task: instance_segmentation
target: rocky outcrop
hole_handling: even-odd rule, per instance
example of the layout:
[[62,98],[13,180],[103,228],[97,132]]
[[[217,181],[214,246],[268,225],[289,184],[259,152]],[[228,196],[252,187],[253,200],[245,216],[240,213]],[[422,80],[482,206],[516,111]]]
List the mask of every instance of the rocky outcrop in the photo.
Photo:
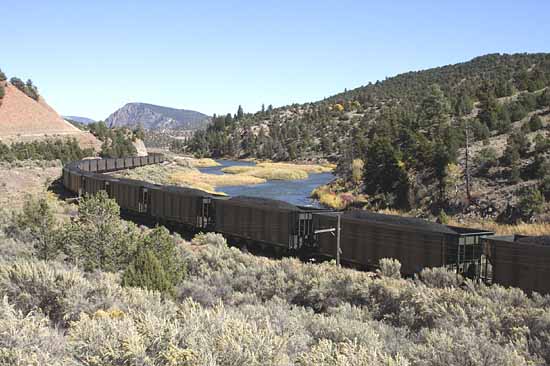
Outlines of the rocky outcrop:
[[134,128],[140,126],[146,129],[162,130],[169,129],[183,129],[190,130],[203,128],[207,125],[211,118],[206,115],[192,110],[177,109],[142,103],[129,103],[124,106],[109,116],[106,120],[108,127],[122,127],[122,126]]
[[148,154],[147,148],[146,147],[143,141],[139,139],[135,139],[137,140],[133,142],[134,147],[135,147],[137,152],[137,156],[147,156]]

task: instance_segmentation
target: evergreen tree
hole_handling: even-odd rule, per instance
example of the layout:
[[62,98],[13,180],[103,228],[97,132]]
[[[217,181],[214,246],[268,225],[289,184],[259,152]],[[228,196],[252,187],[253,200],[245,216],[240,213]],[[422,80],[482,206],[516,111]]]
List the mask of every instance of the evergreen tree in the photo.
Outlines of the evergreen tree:
[[237,120],[242,120],[244,116],[244,114],[243,109],[241,105],[239,105],[236,117]]
[[32,80],[28,79],[25,85],[25,92],[27,95],[33,99],[38,101],[39,97],[38,89],[37,88],[32,82]]
[[0,82],[6,81],[7,79],[7,78],[4,72],[2,72],[1,68],[0,70]]
[[538,97],[537,102],[538,108],[541,108],[550,107],[550,88],[548,88]]
[[450,121],[450,105],[439,85],[434,84],[430,86],[428,95],[423,100],[420,105],[420,110],[418,116],[420,126],[427,128],[432,131],[437,131],[441,128],[448,125]]
[[16,77],[12,77],[10,80],[10,83],[18,89],[24,93],[26,93],[26,87],[23,81],[20,79]]
[[408,190],[409,188],[408,175],[400,158],[400,152],[396,150],[389,140],[385,138],[376,137],[369,146],[365,159],[364,174],[365,192],[370,195],[392,193],[396,195],[396,205],[403,208],[407,206]]
[[77,220],[68,225],[65,234],[65,251],[70,261],[76,262],[88,271],[101,270],[115,272],[127,267],[139,237],[135,230],[130,230],[127,224],[120,219],[120,209],[115,200],[109,198],[105,191],[101,191],[93,196],[86,196],[80,201],[78,209],[79,214]]
[[173,286],[170,282],[166,273],[163,268],[161,263],[155,255],[152,250],[140,248],[124,272],[122,278],[122,285],[125,286],[140,287],[169,294],[173,293]]
[[2,99],[4,97],[5,93],[5,89],[3,85],[0,85],[0,99]]
[[55,258],[61,251],[60,240],[61,237],[57,229],[53,211],[45,198],[41,198],[37,200],[31,199],[25,201],[22,212],[16,215],[14,221],[17,228],[25,230],[34,246],[36,257],[43,260],[50,260]]
[[541,118],[537,115],[533,115],[530,119],[528,123],[529,130],[532,132],[536,131],[542,128],[543,126]]

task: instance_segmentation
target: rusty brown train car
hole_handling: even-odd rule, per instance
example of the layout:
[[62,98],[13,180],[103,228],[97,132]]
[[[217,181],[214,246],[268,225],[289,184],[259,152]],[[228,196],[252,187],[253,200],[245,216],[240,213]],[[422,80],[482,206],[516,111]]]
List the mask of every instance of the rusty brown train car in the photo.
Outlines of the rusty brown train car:
[[492,282],[507,286],[519,287],[528,293],[535,291],[544,294],[550,294],[550,237],[533,237],[517,235],[511,236],[499,236],[489,237],[484,239],[485,244],[484,247],[485,253],[491,265],[491,272]]
[[199,190],[187,188],[171,186],[163,186],[149,190],[150,201],[151,207],[150,214],[156,218],[198,228],[208,228],[212,222],[211,217],[211,195]]
[[[382,214],[356,210],[343,213],[326,213],[314,214],[315,227],[321,229],[336,228],[339,214],[341,221],[341,260],[355,266],[369,268],[375,268],[381,258],[393,258],[399,260],[402,265],[402,272],[410,275],[418,272],[426,267],[446,267],[471,276],[479,275],[482,269],[481,256],[482,251],[480,238],[494,234],[488,231],[473,229],[457,228],[430,222],[422,219]],[[332,258],[336,257],[335,237],[324,233],[318,235],[317,242],[319,254]]]
[[215,199],[214,204],[216,230],[227,235],[257,242],[266,243],[291,250],[298,250],[312,245],[314,237],[313,232],[312,215],[313,209],[306,209],[284,202],[265,198],[249,197],[235,197],[228,199]]

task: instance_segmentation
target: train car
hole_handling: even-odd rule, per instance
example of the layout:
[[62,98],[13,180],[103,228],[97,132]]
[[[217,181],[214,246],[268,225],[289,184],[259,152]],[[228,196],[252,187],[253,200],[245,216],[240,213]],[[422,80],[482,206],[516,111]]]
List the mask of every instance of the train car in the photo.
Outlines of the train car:
[[148,157],[146,156],[141,156],[139,157],[140,159],[140,165],[143,166],[148,165]]
[[81,191],[81,195],[87,194],[88,195],[96,195],[99,191],[106,190],[106,184],[105,177],[100,174],[87,173],[83,173],[81,177],[81,184],[82,186]]
[[123,158],[116,158],[115,161],[115,170],[120,170],[125,169],[125,159]]
[[238,196],[228,199],[214,199],[215,223],[215,230],[230,236],[272,245],[290,250],[298,250],[304,247],[309,247],[313,245],[313,237],[312,212],[281,201],[263,198]]
[[126,169],[130,169],[134,167],[134,161],[132,157],[125,157],[124,160],[124,166]]
[[535,291],[544,294],[550,294],[550,236],[537,237],[517,235],[511,236],[496,236],[484,238],[484,250],[489,262],[491,265],[491,276],[492,282],[505,286],[519,287],[527,293]]
[[[420,219],[375,213],[357,210],[341,213],[326,213],[314,214],[314,224],[317,230],[337,227],[339,214],[341,222],[341,231],[340,256],[342,261],[355,266],[366,268],[376,268],[381,258],[393,258],[399,260],[402,265],[402,272],[409,275],[417,273],[426,267],[450,267],[461,273],[467,273],[473,276],[481,271],[481,243],[479,238],[493,234],[482,230],[455,228]],[[317,235],[318,250],[321,255],[333,258],[336,257],[336,239],[331,235],[322,233]]]
[[194,189],[172,186],[158,186],[150,191],[151,207],[151,215],[159,219],[178,223],[197,228],[208,228],[212,222],[211,209],[211,195],[203,191]]
[[108,186],[109,184],[108,192],[110,197],[116,200],[121,209],[136,213],[146,214],[150,213],[150,202],[151,202],[149,193],[151,190],[157,188],[152,184],[137,180],[118,178],[113,178],[108,180]]
[[79,169],[85,172],[90,172],[90,160],[81,160],[78,165]]
[[98,159],[97,162],[97,172],[101,173],[106,171],[107,169],[107,160],[111,160],[109,159]]
[[100,159],[88,159],[89,168],[89,172],[97,172],[98,170],[98,160]]

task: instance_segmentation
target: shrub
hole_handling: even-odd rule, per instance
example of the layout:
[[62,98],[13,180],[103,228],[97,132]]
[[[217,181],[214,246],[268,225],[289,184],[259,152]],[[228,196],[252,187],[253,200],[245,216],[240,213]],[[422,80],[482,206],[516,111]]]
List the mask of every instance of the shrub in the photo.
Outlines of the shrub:
[[2,99],[5,95],[5,89],[3,85],[0,85],[0,99]]
[[7,79],[7,78],[4,72],[3,73],[1,69],[0,71],[0,82],[6,81]]
[[382,258],[379,262],[379,268],[378,273],[382,276],[392,278],[401,278],[401,264],[398,260],[390,258]]
[[53,211],[46,198],[41,198],[35,199],[29,196],[24,203],[22,212],[14,215],[13,221],[9,231],[11,236],[17,238],[24,240],[29,240],[34,245],[34,253],[37,258],[46,260],[55,258],[61,251],[61,234],[57,226]]
[[530,119],[528,123],[529,128],[531,132],[533,132],[541,129],[543,126],[541,118],[537,115],[533,115]]
[[540,191],[535,187],[530,187],[523,190],[520,195],[518,204],[518,208],[521,215],[525,218],[529,219],[536,214],[540,214],[544,208],[544,197]]
[[542,179],[539,188],[541,192],[546,200],[550,200],[550,174],[547,173]]
[[99,269],[106,271],[116,271],[124,269],[129,263],[139,238],[139,233],[133,224],[123,222],[119,217],[120,209],[115,200],[109,198],[106,192],[100,191],[97,195],[85,197],[80,201],[77,220],[66,226],[64,231],[65,249],[69,261],[80,265],[87,271],[93,271]]
[[360,159],[354,159],[352,163],[352,178],[353,182],[357,185],[361,183],[363,175],[364,162]]
[[124,272],[122,279],[123,286],[135,286],[166,293],[172,293],[173,289],[173,285],[170,281],[160,262],[152,251],[149,249],[138,248],[137,253]]
[[445,268],[425,268],[420,272],[419,277],[422,282],[431,287],[442,288],[457,287],[463,283],[463,279],[460,275],[453,271],[449,270]]
[[199,246],[206,245],[211,245],[215,247],[222,248],[227,247],[227,242],[225,238],[221,234],[217,233],[199,233],[193,238],[192,243]]
[[449,218],[445,211],[446,210],[441,209],[438,215],[437,220],[440,223],[445,225],[449,223]]
[[497,151],[492,147],[488,147],[479,151],[479,153],[475,156],[474,160],[478,167],[479,174],[483,175],[487,174],[490,168],[495,166],[498,164]]
[[[184,276],[185,270],[185,266],[181,259],[182,254],[178,249],[176,242],[167,229],[163,227],[158,227],[149,232],[140,240],[132,260],[133,265],[133,269],[129,268],[134,274],[146,276],[153,276],[160,280],[165,279],[168,285],[166,288],[162,286],[156,289],[160,291],[170,292],[174,286],[180,283]],[[151,271],[150,275],[146,273],[145,267],[140,267],[143,263],[147,264]],[[141,253],[149,251],[152,255],[145,257]],[[161,270],[157,273],[156,265],[157,261]],[[151,287],[146,287],[152,289]]]

